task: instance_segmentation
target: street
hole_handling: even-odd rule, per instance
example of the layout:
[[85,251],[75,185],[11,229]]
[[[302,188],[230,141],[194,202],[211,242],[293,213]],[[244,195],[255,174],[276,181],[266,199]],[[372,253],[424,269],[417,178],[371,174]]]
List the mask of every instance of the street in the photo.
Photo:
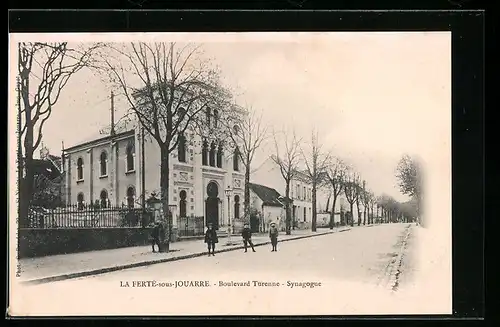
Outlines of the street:
[[[380,297],[390,293],[386,285],[376,286],[383,280],[388,265],[401,249],[399,240],[410,224],[386,224],[369,227],[356,227],[349,231],[305,239],[279,243],[277,252],[271,252],[270,246],[256,247],[256,252],[239,250],[217,254],[212,257],[206,256],[126,270],[83,278],[23,287],[22,291],[31,290],[31,294],[21,298],[25,301],[38,301],[34,298],[45,299],[35,307],[42,312],[49,312],[56,309],[58,304],[63,303],[66,309],[88,311],[89,307],[96,313],[122,312],[126,304],[129,314],[144,314],[152,310],[157,313],[166,312],[181,314],[195,311],[200,314],[251,313],[250,304],[255,301],[264,302],[278,310],[288,296],[291,302],[282,308],[286,311],[290,309],[297,311],[324,310],[325,300],[340,304],[328,309],[342,312],[351,308],[346,306],[356,303],[356,310],[362,310],[364,301],[371,297],[370,307],[384,304]],[[405,285],[400,283],[398,289],[404,289]],[[406,265],[415,265],[407,259]],[[377,295],[375,301],[370,292]],[[189,281],[197,281],[196,285]],[[250,287],[244,284],[250,282]],[[262,309],[262,302],[258,306]]]

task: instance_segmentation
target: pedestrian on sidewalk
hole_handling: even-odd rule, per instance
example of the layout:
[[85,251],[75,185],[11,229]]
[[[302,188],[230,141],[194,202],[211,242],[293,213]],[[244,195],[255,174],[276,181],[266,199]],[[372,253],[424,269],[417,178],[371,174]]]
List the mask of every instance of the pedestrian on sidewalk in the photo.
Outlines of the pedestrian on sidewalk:
[[243,240],[244,244],[244,252],[247,252],[247,245],[249,244],[251,247],[253,252],[256,252],[254,248],[253,241],[252,243],[251,237],[252,235],[251,230],[247,222],[246,224],[245,222],[244,227],[242,233]]
[[152,248],[152,252],[155,253],[155,245],[159,246],[158,247],[158,253],[160,250],[160,242],[159,238],[160,234],[160,229],[159,222],[155,222],[152,227],[151,234]]
[[271,240],[272,250],[271,252],[276,252],[277,250],[278,236],[279,232],[277,228],[275,223],[274,222],[270,224],[272,225],[271,226],[269,231],[269,235]]
[[208,224],[208,228],[205,234],[205,243],[207,244],[208,250],[208,256],[212,255],[213,257],[215,254],[214,252],[215,248],[215,244],[218,243],[218,238],[216,230],[214,229],[212,223]]

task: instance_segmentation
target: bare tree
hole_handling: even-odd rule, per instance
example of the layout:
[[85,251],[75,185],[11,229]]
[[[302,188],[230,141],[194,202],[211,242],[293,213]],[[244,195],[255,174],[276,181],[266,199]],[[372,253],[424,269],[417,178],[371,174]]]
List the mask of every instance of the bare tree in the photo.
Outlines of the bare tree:
[[388,223],[396,221],[397,215],[399,212],[399,202],[396,201],[393,197],[386,194],[382,194],[378,199],[377,203],[378,202],[382,210],[382,215],[384,222]]
[[360,226],[362,221],[361,214],[360,206],[360,202],[363,203],[363,190],[361,182],[360,183],[359,178],[356,182],[355,192],[357,193],[356,197],[356,201],[355,201],[357,209],[357,225]]
[[342,194],[343,190],[344,182],[347,169],[346,165],[341,159],[332,157],[329,161],[325,172],[326,182],[330,189],[333,200],[332,207],[330,215],[330,229],[333,229],[334,223],[334,219],[336,204],[338,197]]
[[420,163],[417,159],[405,154],[400,160],[397,167],[397,171],[396,176],[399,180],[399,186],[402,193],[410,196],[416,200],[417,210],[417,216],[419,220],[421,215],[422,193],[422,171]]
[[70,47],[67,42],[53,43],[29,42],[20,42],[18,46],[18,91],[19,95],[18,114],[18,147],[19,190],[19,222],[21,227],[27,223],[30,202],[33,194],[34,178],[33,155],[42,142],[44,126],[51,116],[53,108],[71,77],[86,67],[93,66],[93,54],[100,44],[93,44],[82,46]]
[[386,210],[388,202],[388,196],[384,194],[381,194],[377,199],[377,204],[379,209],[380,207],[380,214],[382,224],[387,222],[387,217]]
[[306,174],[308,182],[312,184],[312,222],[311,227],[314,233],[317,229],[317,192],[318,186],[324,182],[325,178],[325,172],[328,166],[328,162],[330,157],[329,153],[324,152],[320,144],[317,132],[313,130],[311,136],[310,151],[305,151],[301,147],[301,151],[306,168]]
[[330,205],[330,201],[332,197],[332,192],[329,188],[328,190],[328,196],[327,201],[325,207],[325,212],[328,212],[329,208],[330,208],[329,203]]
[[[367,212],[369,200],[368,194],[366,190],[366,183],[363,179],[362,185],[362,189],[361,192],[362,196],[361,198],[363,206],[363,225],[366,225]],[[369,215],[369,212],[368,213]]]
[[174,43],[147,43],[139,42],[120,46],[110,44],[102,56],[103,67],[110,78],[110,82],[122,92],[130,107],[130,112],[149,136],[158,144],[160,151],[160,189],[163,213],[161,244],[161,252],[168,252],[171,239],[172,224],[169,207],[170,154],[180,145],[187,147],[188,139],[187,132],[200,132],[203,137],[217,132],[217,121],[212,122],[202,119],[202,113],[214,107],[221,111],[228,107],[230,96],[219,84],[219,72],[208,57],[204,59],[201,46],[190,44],[179,46]]
[[223,120],[226,125],[225,131],[227,131],[228,137],[236,151],[233,155],[238,155],[245,169],[244,198],[244,207],[245,219],[249,220],[250,202],[250,188],[249,188],[251,172],[251,167],[256,151],[260,148],[262,144],[268,137],[268,126],[262,121],[263,117],[262,113],[257,114],[257,112],[251,109],[247,109],[241,114],[237,110],[227,111],[227,116]]
[[290,182],[297,176],[300,159],[300,146],[301,140],[297,138],[295,132],[290,136],[285,130],[281,134],[283,139],[281,143],[278,139],[278,133],[273,132],[275,147],[275,154],[270,157],[278,167],[285,184],[285,196],[284,200],[285,204],[285,212],[286,234],[291,235],[291,217],[290,206],[291,202],[290,195]]
[[359,179],[356,173],[351,171],[346,174],[344,185],[344,192],[346,199],[350,206],[350,216],[347,223],[353,226],[354,224],[354,218],[353,214],[354,204],[359,202]]
[[371,215],[369,212],[369,217],[368,222],[369,224],[373,224],[374,222],[374,215],[375,217],[374,208],[376,203],[376,199],[374,193],[370,191],[367,194],[367,198],[368,202],[367,205],[369,209],[370,212],[371,210]]

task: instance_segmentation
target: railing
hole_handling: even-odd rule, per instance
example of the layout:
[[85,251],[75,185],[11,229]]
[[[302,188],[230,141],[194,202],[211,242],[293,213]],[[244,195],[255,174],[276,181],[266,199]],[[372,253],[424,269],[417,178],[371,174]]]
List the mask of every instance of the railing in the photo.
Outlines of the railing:
[[180,237],[193,236],[199,236],[204,235],[205,232],[204,217],[179,217],[177,227],[178,225],[178,234]]
[[68,205],[68,206],[52,209],[48,209],[40,207],[30,207],[28,219],[19,227],[26,228],[108,228],[131,227],[146,227],[152,219],[152,215],[149,210],[141,208],[131,208],[124,206],[113,206],[104,208],[76,205]]

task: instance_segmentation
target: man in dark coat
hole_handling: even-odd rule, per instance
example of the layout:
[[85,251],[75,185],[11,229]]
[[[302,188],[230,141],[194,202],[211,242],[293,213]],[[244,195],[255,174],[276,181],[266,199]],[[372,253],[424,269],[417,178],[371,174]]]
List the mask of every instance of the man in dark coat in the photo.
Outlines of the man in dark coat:
[[205,243],[207,244],[208,250],[208,256],[212,255],[213,256],[214,256],[215,244],[218,243],[218,238],[216,230],[214,229],[212,224],[209,224],[207,230],[205,234]]
[[279,232],[277,228],[275,223],[273,222],[271,225],[269,232],[270,240],[271,238],[272,251],[270,252],[275,252],[277,251],[278,235]]
[[251,247],[253,252],[256,252],[254,248],[253,242],[252,242],[251,238],[251,234],[252,234],[248,224],[246,223],[245,222],[244,227],[242,233],[242,234],[244,245],[245,252],[247,252],[247,245],[249,244]]
[[159,246],[158,247],[158,253],[160,250],[160,242],[159,237],[160,231],[160,227],[158,222],[155,222],[152,227],[151,235],[152,245],[152,251],[153,253],[156,252],[155,249],[155,245]]

